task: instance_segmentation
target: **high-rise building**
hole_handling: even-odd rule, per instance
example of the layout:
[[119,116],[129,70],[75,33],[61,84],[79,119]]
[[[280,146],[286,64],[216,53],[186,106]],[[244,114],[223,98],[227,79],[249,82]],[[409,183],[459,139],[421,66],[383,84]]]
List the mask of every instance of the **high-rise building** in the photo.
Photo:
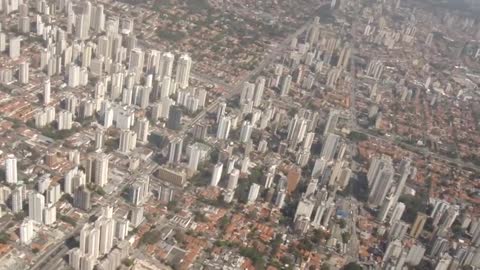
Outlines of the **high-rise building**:
[[102,4],[98,4],[95,8],[93,13],[94,15],[91,19],[92,23],[91,24],[93,27],[96,33],[99,33],[105,30],[105,20],[104,7]]
[[170,143],[169,148],[169,158],[168,162],[171,163],[179,163],[181,159],[182,155],[183,141],[183,139],[179,137],[175,137]]
[[291,86],[292,76],[290,75],[286,75],[283,80],[281,87],[281,91],[280,96],[287,96],[290,90]]
[[397,202],[396,206],[393,209],[393,211],[390,218],[389,224],[393,224],[401,219],[405,210],[405,204],[401,202]]
[[131,223],[133,227],[138,227],[144,220],[144,208],[142,207],[136,207],[132,209],[131,214],[131,218],[130,223]]
[[119,146],[118,151],[122,153],[128,153],[135,148],[136,140],[136,134],[135,132],[128,129],[123,129],[120,131],[120,135]]
[[35,237],[33,227],[33,223],[30,219],[26,218],[21,224],[19,229],[20,237],[20,242],[23,244],[30,244],[33,238]]
[[347,68],[350,61],[351,53],[352,49],[350,47],[346,46],[342,49],[337,63],[337,67],[340,68],[344,69]]
[[24,192],[25,190],[23,184],[22,186],[18,186],[12,191],[11,198],[11,208],[13,213],[18,213],[22,211],[23,211],[23,206]]
[[36,192],[31,192],[33,193],[30,193],[28,202],[29,206],[29,217],[30,219],[39,223],[43,223],[43,212],[45,205],[45,198],[43,195]]
[[109,156],[103,153],[101,153],[96,156],[94,165],[95,171],[94,179],[96,184],[101,187],[105,186],[106,185],[108,181],[109,165]]
[[55,205],[51,205],[46,207],[43,209],[43,221],[45,225],[51,225],[55,223],[56,221],[56,216],[57,210]]
[[420,244],[416,244],[412,246],[409,251],[405,262],[412,266],[417,266],[421,261],[422,260],[425,253],[425,247]]
[[327,161],[334,159],[335,155],[338,146],[340,141],[340,137],[338,135],[331,133],[329,133],[324,141],[320,157]]
[[235,190],[237,186],[240,173],[241,172],[237,169],[233,169],[229,176],[228,182],[227,185],[227,189],[230,190]]
[[68,68],[68,86],[74,88],[80,85],[80,67],[74,64],[70,64]]
[[255,93],[253,99],[253,105],[256,107],[260,106],[262,102],[266,81],[265,77],[262,76],[257,78],[256,83]]
[[173,200],[174,194],[174,189],[169,187],[164,186],[160,186],[157,191],[158,196],[158,200],[164,203],[167,203]]
[[73,198],[73,203],[74,207],[81,209],[85,211],[89,211],[91,208],[91,192],[83,185],[82,185],[75,190]]
[[131,203],[136,206],[139,206],[146,202],[149,197],[149,179],[150,178],[146,177],[132,184],[129,188],[129,196],[128,196]]
[[218,122],[217,134],[216,135],[217,139],[223,140],[227,140],[228,139],[231,125],[231,121],[230,117],[226,116],[221,116]]
[[19,67],[19,72],[18,79],[20,83],[24,84],[28,84],[29,82],[29,62],[24,61],[24,62],[21,63]]
[[247,203],[251,203],[255,202],[258,196],[260,189],[260,185],[253,183],[250,188],[247,200]]
[[9,43],[9,57],[14,60],[18,59],[20,57],[21,47],[21,37],[11,37]]
[[193,145],[190,151],[189,162],[188,166],[189,170],[190,173],[194,173],[197,171],[199,162],[200,160],[201,150],[195,145]]
[[394,172],[393,168],[390,163],[390,165],[380,169],[379,170],[372,182],[372,184],[370,187],[370,191],[368,201],[370,205],[374,206],[378,206],[382,205],[387,194],[391,186],[393,180]]
[[288,129],[287,139],[291,147],[294,148],[301,142],[302,142],[305,136],[307,128],[307,122],[304,118],[297,115],[295,115],[295,117],[291,120],[289,124]]
[[240,104],[247,104],[254,100],[253,99],[255,91],[255,84],[249,82],[245,82],[243,85],[240,97]]
[[135,131],[137,135],[137,139],[142,143],[146,143],[148,142],[149,130],[149,123],[150,123],[147,118],[141,118],[136,120]]
[[115,228],[114,220],[110,217],[103,215],[102,214],[95,222],[95,228],[97,228],[99,232],[99,253],[100,255],[104,255],[109,253],[113,246],[113,240],[114,236]]
[[67,130],[72,128],[73,116],[72,112],[68,111],[61,111],[58,115],[58,130]]
[[327,123],[325,127],[323,135],[325,136],[329,133],[335,130],[338,122],[339,116],[339,112],[336,110],[330,110],[328,118]]
[[304,196],[302,196],[297,206],[296,211],[294,217],[294,221],[301,216],[310,217],[312,214],[315,204],[312,200],[309,199]]
[[223,163],[217,163],[214,167],[210,184],[210,186],[217,186],[221,178],[223,169]]
[[127,237],[129,228],[129,220],[125,219],[118,219],[116,220],[115,221],[115,237],[119,240],[123,240]]
[[190,72],[192,64],[192,62],[191,57],[187,54],[183,54],[179,59],[177,65],[176,76],[176,80],[180,88],[183,89],[187,88],[189,85]]
[[168,114],[167,128],[174,130],[179,130],[181,129],[181,125],[182,111],[180,107],[175,105],[176,106],[171,106],[170,110]]
[[410,232],[410,236],[414,238],[418,238],[422,232],[425,224],[427,220],[428,216],[426,214],[419,212],[418,211],[417,216],[411,228]]
[[90,22],[89,19],[86,14],[79,14],[75,16],[75,38],[79,40],[84,40],[88,39],[89,33]]
[[172,53],[168,52],[165,52],[160,58],[158,71],[157,69],[156,73],[157,77],[162,78],[166,77],[164,76],[172,77],[172,72],[174,63],[174,59],[175,57]]
[[99,255],[100,231],[96,226],[92,226],[92,225],[88,223],[83,226],[83,227],[80,232],[80,250],[83,255],[87,256],[91,256],[96,259]]
[[407,180],[408,178],[411,174],[411,159],[407,158],[403,159],[402,160],[400,166],[400,179],[397,186],[395,190],[394,199],[393,203],[395,204],[398,200],[402,194]]
[[6,182],[10,184],[16,184],[18,179],[17,176],[17,161],[16,157],[12,154],[8,154],[7,157],[5,161],[6,173]]
[[44,82],[43,87],[44,85],[43,100],[44,105],[48,105],[50,103],[51,89],[50,79],[48,77]]
[[384,155],[380,155],[382,156],[376,156],[373,158],[368,171],[367,174],[367,179],[369,187],[373,186],[375,181],[378,176],[378,175],[383,168],[391,168],[392,166],[392,161],[390,156]]
[[104,130],[102,128],[98,128],[95,132],[95,149],[96,151],[100,151],[103,147],[104,143]]
[[250,139],[253,130],[253,126],[250,121],[244,121],[241,129],[240,136],[240,142],[245,143],[246,143],[251,140]]

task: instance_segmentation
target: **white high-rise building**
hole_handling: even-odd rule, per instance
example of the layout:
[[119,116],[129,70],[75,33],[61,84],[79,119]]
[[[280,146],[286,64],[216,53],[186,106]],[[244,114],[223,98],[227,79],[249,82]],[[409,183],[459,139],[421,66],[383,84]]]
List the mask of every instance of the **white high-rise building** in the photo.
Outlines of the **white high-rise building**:
[[172,72],[174,63],[174,59],[175,57],[172,53],[168,52],[165,53],[161,55],[159,62],[159,67],[157,71],[156,69],[156,76],[160,78],[164,78],[165,76],[172,77]]
[[50,80],[48,77],[44,82],[43,87],[44,85],[43,100],[44,105],[48,105],[50,103],[51,89],[51,85]]
[[12,191],[11,198],[11,208],[13,213],[18,213],[22,211],[23,211],[24,186],[18,186]]
[[83,254],[87,256],[91,256],[94,258],[98,258],[100,251],[99,253],[100,235],[100,230],[94,226],[90,224],[85,224],[80,233],[80,250]]
[[113,242],[115,226],[114,221],[113,219],[105,216],[101,216],[95,223],[95,227],[99,230],[99,253],[100,255],[104,255],[109,253],[113,246]]
[[19,82],[23,84],[28,84],[29,82],[29,62],[25,62],[27,61],[20,63],[19,72]]
[[75,38],[79,40],[84,40],[88,39],[90,23],[88,20],[91,19],[85,14],[79,14],[76,16],[75,25]]
[[136,136],[135,132],[128,129],[122,129],[120,132],[120,138],[118,151],[124,153],[128,153],[132,150],[134,149],[136,142]]
[[247,203],[251,203],[255,202],[258,196],[260,189],[260,185],[253,183],[250,188],[248,196]]
[[389,190],[393,181],[394,171],[391,165],[384,168],[380,168],[377,173],[370,186],[370,190],[368,202],[373,206],[377,206],[382,205]]
[[31,192],[33,193],[30,193],[28,202],[29,206],[29,217],[30,219],[39,223],[43,223],[43,212],[45,205],[45,198],[43,195],[36,192]]
[[187,54],[183,54],[178,61],[177,65],[176,78],[178,85],[181,89],[185,89],[189,86],[190,70],[191,70],[192,62],[191,57]]
[[219,121],[217,131],[216,138],[222,140],[226,140],[228,139],[231,125],[231,121],[230,117],[226,116],[222,116]]
[[172,139],[169,146],[169,158],[168,163],[176,163],[180,162],[182,156],[183,144],[183,139],[179,137]]
[[149,123],[150,123],[147,118],[141,118],[137,120],[135,127],[135,131],[137,135],[137,140],[142,143],[146,143],[148,142],[149,130]]
[[105,29],[105,21],[104,6],[101,4],[100,4],[96,6],[94,12],[94,16],[92,16],[92,22],[91,24],[96,32],[98,33],[104,31]]
[[9,42],[9,54],[10,58],[15,60],[19,58],[20,57],[21,45],[21,38],[19,37],[12,37]]
[[73,116],[73,114],[69,111],[61,111],[58,115],[58,130],[67,130],[72,128]]
[[29,219],[27,218],[21,223],[19,231],[20,235],[20,242],[23,244],[30,244],[32,240],[34,237],[33,222]]
[[18,179],[17,176],[17,160],[15,156],[11,154],[8,154],[6,160],[5,159],[6,175],[6,182],[10,184],[16,184]]
[[54,205],[49,206],[51,207],[46,207],[43,211],[43,221],[45,225],[50,225],[55,223],[56,219],[56,206]]
[[210,184],[210,186],[217,186],[221,178],[223,169],[223,163],[217,163],[214,167]]
[[233,169],[231,173],[230,174],[229,179],[227,185],[227,189],[230,190],[235,190],[237,186],[240,173],[241,172],[237,169]]
[[292,77],[291,75],[286,75],[286,76],[283,80],[281,87],[281,91],[280,96],[287,96],[290,90],[291,85]]
[[107,108],[104,115],[103,122],[103,126],[104,128],[108,128],[112,126],[113,124],[114,112],[113,108]]
[[102,149],[104,144],[104,130],[102,128],[98,128],[95,132],[95,149],[98,151]]
[[244,122],[241,129],[240,136],[240,142],[245,143],[249,141],[253,130],[253,125],[249,122],[251,121],[244,121]]
[[109,165],[109,157],[107,154],[101,153],[96,157],[95,162],[95,182],[98,186],[102,187],[106,185],[108,181]]
[[398,202],[393,210],[392,214],[390,218],[389,224],[393,224],[400,220],[403,215],[404,211],[405,211],[405,207],[406,207],[404,203],[400,202]]
[[80,82],[80,67],[76,65],[72,64],[70,64],[68,70],[68,86],[73,88],[79,86]]
[[129,71],[134,73],[135,77],[135,82],[139,82],[140,79],[143,72],[144,60],[144,52],[139,48],[135,48],[130,51],[129,66]]
[[200,160],[201,150],[195,145],[194,145],[191,147],[190,154],[188,168],[191,173],[195,173],[198,169],[198,165]]
[[266,81],[265,77],[261,76],[263,77],[259,77],[256,81],[256,85],[255,92],[253,100],[253,105],[256,107],[260,106],[263,98],[263,94],[264,92]]

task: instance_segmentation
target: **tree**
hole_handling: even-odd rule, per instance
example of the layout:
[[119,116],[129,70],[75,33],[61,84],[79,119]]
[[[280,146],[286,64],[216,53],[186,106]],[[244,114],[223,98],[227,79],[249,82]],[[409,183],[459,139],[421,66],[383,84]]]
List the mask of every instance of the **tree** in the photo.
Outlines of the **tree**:
[[342,238],[342,242],[346,244],[349,242],[350,238],[350,233],[348,232],[344,232],[341,234]]
[[161,232],[159,231],[154,230],[147,232],[142,236],[140,240],[140,244],[145,244],[152,245],[156,243],[160,240],[161,236]]
[[326,263],[322,264],[322,266],[320,268],[320,270],[330,270],[330,266],[327,264]]
[[368,135],[366,135],[366,134],[354,131],[351,131],[347,137],[351,140],[355,142],[359,142],[363,141],[368,140]]
[[342,268],[342,270],[362,270],[362,267],[358,264],[354,262],[350,262],[352,263],[349,263]]
[[338,222],[339,225],[341,229],[347,228],[346,227],[346,221],[343,219],[339,219]]
[[270,245],[272,249],[272,255],[275,255],[278,251],[283,241],[281,234],[277,234],[270,242]]
[[425,199],[419,196],[405,195],[400,197],[399,201],[405,204],[405,211],[402,217],[403,220],[409,223],[413,223],[416,217],[418,212],[426,212],[427,208],[427,203]]

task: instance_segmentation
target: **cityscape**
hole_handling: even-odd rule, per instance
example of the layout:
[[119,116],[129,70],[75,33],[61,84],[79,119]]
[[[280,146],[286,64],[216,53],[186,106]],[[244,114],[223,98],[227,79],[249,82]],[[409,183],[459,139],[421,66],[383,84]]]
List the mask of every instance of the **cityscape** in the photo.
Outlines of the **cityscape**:
[[476,0],[39,0],[0,0],[0,269],[135,270],[457,270],[480,270],[480,3]]

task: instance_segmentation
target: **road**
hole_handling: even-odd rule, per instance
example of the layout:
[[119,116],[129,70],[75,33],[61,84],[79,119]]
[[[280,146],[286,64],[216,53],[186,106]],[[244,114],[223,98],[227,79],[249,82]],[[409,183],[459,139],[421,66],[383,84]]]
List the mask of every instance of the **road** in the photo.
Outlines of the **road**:
[[358,255],[359,251],[359,242],[357,232],[357,226],[356,224],[358,212],[358,205],[356,201],[351,196],[349,199],[350,208],[351,212],[350,216],[350,220],[349,222],[351,231],[350,232],[351,236],[349,244],[348,254],[351,259],[356,262],[360,259]]

